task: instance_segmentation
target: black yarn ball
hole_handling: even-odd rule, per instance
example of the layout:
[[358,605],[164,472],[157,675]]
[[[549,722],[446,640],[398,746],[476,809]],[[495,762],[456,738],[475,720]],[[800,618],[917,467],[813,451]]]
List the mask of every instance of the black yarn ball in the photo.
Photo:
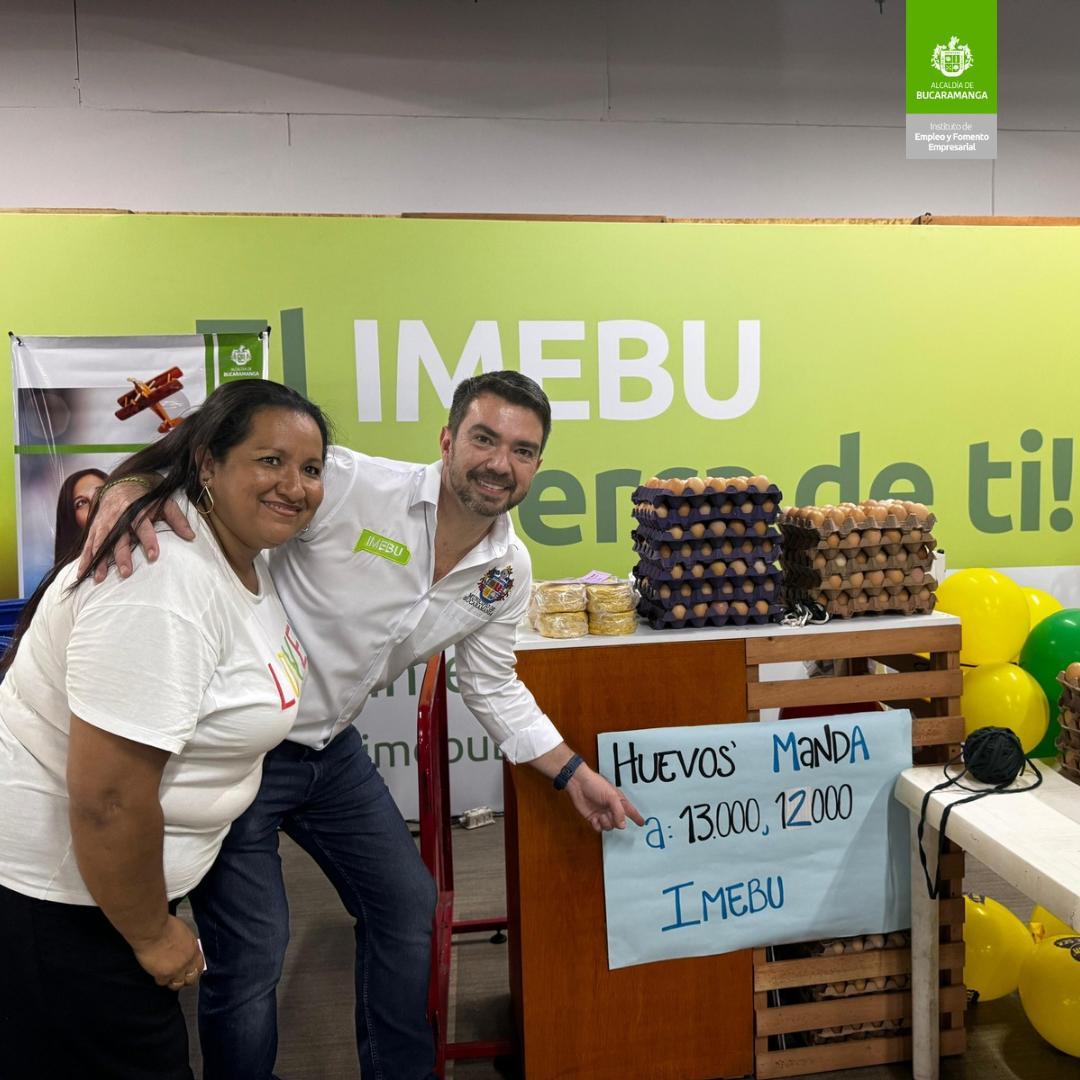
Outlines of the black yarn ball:
[[1019,737],[1011,729],[1000,727],[985,727],[977,729],[970,734],[963,744],[963,761],[971,775],[980,782],[995,785],[1011,783],[1023,770],[1026,759]]

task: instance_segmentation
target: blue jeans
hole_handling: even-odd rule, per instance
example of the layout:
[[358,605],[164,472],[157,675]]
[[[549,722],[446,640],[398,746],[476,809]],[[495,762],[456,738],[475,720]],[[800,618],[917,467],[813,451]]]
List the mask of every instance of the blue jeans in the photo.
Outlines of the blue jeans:
[[208,963],[199,989],[199,1029],[206,1080],[270,1080],[277,1052],[276,992],[288,940],[288,907],[278,850],[279,827],[317,862],[356,921],[355,1014],[358,1055],[364,1080],[424,1080],[433,1075],[434,1044],[426,1013],[435,886],[389,792],[366,751],[357,730],[350,726],[321,751],[286,741],[265,756],[262,784],[254,803],[231,827],[217,860],[190,898]]

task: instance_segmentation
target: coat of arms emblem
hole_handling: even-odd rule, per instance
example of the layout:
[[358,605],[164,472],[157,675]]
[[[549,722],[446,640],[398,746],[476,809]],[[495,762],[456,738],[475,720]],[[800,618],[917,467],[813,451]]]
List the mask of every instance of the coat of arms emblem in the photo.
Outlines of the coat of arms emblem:
[[951,36],[947,45],[936,45],[931,60],[931,65],[947,77],[954,78],[961,75],[973,66],[973,60],[972,53],[968,45],[959,43],[958,37]]
[[485,604],[491,604],[504,600],[509,594],[513,584],[513,576],[512,567],[508,566],[488,571],[478,583],[478,595]]

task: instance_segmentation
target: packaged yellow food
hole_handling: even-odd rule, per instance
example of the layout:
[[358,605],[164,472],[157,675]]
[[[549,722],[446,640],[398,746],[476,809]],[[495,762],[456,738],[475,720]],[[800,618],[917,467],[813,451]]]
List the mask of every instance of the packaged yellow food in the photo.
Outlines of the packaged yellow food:
[[542,613],[537,616],[536,629],[543,637],[564,639],[584,636],[589,633],[589,626],[586,614],[582,611],[576,612],[562,612]]

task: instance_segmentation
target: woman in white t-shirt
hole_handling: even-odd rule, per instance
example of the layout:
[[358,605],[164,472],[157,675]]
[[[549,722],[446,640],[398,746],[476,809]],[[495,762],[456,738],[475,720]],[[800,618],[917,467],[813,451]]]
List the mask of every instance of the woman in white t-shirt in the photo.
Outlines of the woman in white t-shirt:
[[168,435],[125,462],[109,482],[146,484],[145,473],[161,477],[129,509],[100,550],[108,550],[142,513],[156,516],[168,496],[177,495],[195,543],[161,532],[170,557],[146,566],[122,585],[115,574],[97,586],[72,563],[56,567],[27,604],[0,686],[0,1071],[9,1080],[71,1077],[116,1080],[190,1078],[186,1029],[175,991],[196,981],[203,967],[199,943],[175,913],[176,904],[208,870],[231,823],[251,803],[259,786],[263,754],[289,734],[308,661],[278,599],[261,552],[292,538],[308,524],[320,502],[328,429],[321,411],[296,392],[268,380],[244,379],[224,385]]

